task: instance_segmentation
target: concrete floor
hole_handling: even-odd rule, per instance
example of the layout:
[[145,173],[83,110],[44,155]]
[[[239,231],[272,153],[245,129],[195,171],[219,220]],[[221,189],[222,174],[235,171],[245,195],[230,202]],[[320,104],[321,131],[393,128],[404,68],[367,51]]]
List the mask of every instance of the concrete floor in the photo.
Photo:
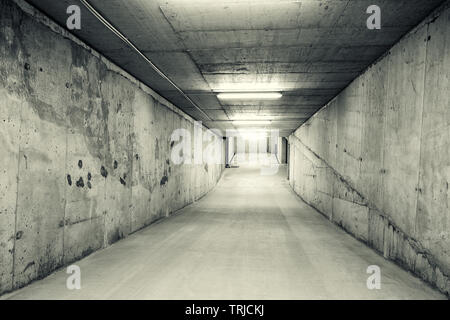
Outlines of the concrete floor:
[[[334,225],[299,199],[291,190],[286,179],[286,167],[281,167],[277,176],[261,176],[258,165],[243,165],[238,168],[227,169],[222,179],[216,188],[201,200],[185,208],[178,213],[76,263],[81,269],[81,290],[68,290],[65,283],[68,276],[64,269],[11,294],[5,295],[2,299],[445,299],[445,297],[414,276],[388,261]],[[368,276],[366,270],[369,265],[378,265],[381,269],[381,290],[367,290],[366,283]]]

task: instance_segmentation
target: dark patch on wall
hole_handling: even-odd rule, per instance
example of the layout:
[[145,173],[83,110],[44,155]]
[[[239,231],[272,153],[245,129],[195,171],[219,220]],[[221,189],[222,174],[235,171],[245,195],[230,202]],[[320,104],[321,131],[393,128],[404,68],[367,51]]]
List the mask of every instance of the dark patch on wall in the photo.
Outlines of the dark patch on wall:
[[83,179],[81,176],[77,182],[76,181],[76,186],[80,188],[83,188],[85,186],[84,183]]
[[90,181],[87,182],[87,186],[90,190],[92,187],[92,185]]
[[160,182],[160,186],[161,186],[165,185],[168,181],[168,177],[167,176],[163,176],[163,177]]
[[26,267],[24,268],[23,272],[24,272],[30,268],[31,267],[35,265],[35,262],[33,261],[29,263],[28,263]]
[[81,170],[82,166],[83,168],[83,164],[82,160],[79,160],[78,162],[78,166]]
[[85,50],[83,47],[74,45],[71,48],[72,64],[76,67],[84,68],[88,65],[89,59],[88,55],[85,54]]
[[111,244],[114,243],[118,241],[124,237],[123,233],[117,229],[112,233],[111,233],[109,237],[109,241],[107,241]]
[[135,157],[136,160],[139,160],[139,154],[136,154]]
[[438,15],[436,16],[431,20],[427,23],[429,25],[435,23],[436,21],[439,17]]
[[89,171],[88,173],[88,177],[87,175],[88,181],[91,181],[92,177],[91,173]]
[[[126,186],[126,184],[125,180],[121,177],[120,178],[120,183],[125,186]],[[125,176],[124,178],[126,178]]]
[[115,170],[116,169],[118,168],[118,164],[117,160],[114,160],[113,166]]
[[72,186],[72,181],[71,176],[69,173],[67,176],[67,179],[69,186]]
[[89,247],[90,248],[88,248],[82,252],[82,257],[85,257],[89,255],[94,251],[93,249]]
[[207,173],[208,171],[208,164],[205,164],[204,168]]
[[173,140],[170,144],[171,149],[173,147],[175,142]]
[[23,231],[18,231],[16,234],[16,240],[17,240],[21,239],[23,235]]
[[156,137],[155,148],[155,159],[159,159],[159,142],[157,138]]
[[104,166],[102,166],[100,171],[102,176],[105,178],[107,178],[108,174],[108,172]]
[[32,68],[31,67],[29,63],[25,63],[24,65],[24,69],[28,71]]
[[50,252],[49,251],[40,262],[38,265],[37,276],[38,280],[44,277],[50,273],[52,271],[57,269],[62,266],[62,258],[60,257],[55,257],[50,254]]

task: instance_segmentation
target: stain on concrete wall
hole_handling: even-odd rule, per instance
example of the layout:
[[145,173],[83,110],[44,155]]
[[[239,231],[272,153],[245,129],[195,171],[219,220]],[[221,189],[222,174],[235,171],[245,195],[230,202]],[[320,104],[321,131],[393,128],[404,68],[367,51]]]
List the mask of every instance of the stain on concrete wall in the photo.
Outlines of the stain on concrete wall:
[[0,159],[2,166],[0,175],[0,293],[18,288],[116,241],[183,207],[201,197],[215,186],[223,170],[223,164],[211,166],[206,172],[203,165],[174,165],[170,160],[170,135],[175,128],[185,128],[194,133],[191,119],[145,86],[39,14],[26,13],[11,1],[0,0]]
[[448,295],[450,291],[450,195],[448,186],[450,182],[450,110],[449,106],[450,78],[450,10],[447,4],[428,18],[399,42],[387,54],[353,82],[338,96],[290,136],[290,183],[294,190],[308,203],[351,234],[394,261],[418,275]]

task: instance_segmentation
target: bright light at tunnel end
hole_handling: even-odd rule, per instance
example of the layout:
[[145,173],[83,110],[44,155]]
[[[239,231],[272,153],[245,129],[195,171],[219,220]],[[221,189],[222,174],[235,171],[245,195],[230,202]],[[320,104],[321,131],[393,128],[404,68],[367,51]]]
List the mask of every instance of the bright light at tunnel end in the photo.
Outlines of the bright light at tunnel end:
[[222,93],[217,93],[217,97],[222,100],[249,100],[247,99],[256,100],[272,100],[279,99],[282,97],[282,93],[278,92],[230,92],[224,93],[226,92]]

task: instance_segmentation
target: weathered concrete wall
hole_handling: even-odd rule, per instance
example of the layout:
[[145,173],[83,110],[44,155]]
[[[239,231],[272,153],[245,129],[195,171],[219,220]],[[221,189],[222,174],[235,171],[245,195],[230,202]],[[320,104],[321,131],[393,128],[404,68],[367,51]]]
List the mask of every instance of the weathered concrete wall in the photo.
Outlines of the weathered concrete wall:
[[406,36],[381,59],[373,65],[338,96],[290,136],[290,182],[293,188],[304,200],[359,239],[437,287],[443,292],[450,294],[450,102],[450,11],[448,2]]
[[287,163],[286,154],[287,142],[286,138],[282,137],[279,137],[277,143],[277,153],[276,155],[278,160],[280,164],[285,164]]
[[0,0],[0,191],[0,293],[20,287],[84,256],[108,245],[196,200],[214,187],[222,172],[224,165],[173,165],[170,159],[171,148],[170,135],[175,128],[185,128],[193,133],[193,120],[139,82],[22,2],[19,7],[12,1]]
[[235,140],[236,142],[236,137],[232,136],[231,137],[227,137],[227,139],[226,143],[228,144],[227,151],[227,164],[229,165],[233,159],[234,156],[236,152],[236,145]]

